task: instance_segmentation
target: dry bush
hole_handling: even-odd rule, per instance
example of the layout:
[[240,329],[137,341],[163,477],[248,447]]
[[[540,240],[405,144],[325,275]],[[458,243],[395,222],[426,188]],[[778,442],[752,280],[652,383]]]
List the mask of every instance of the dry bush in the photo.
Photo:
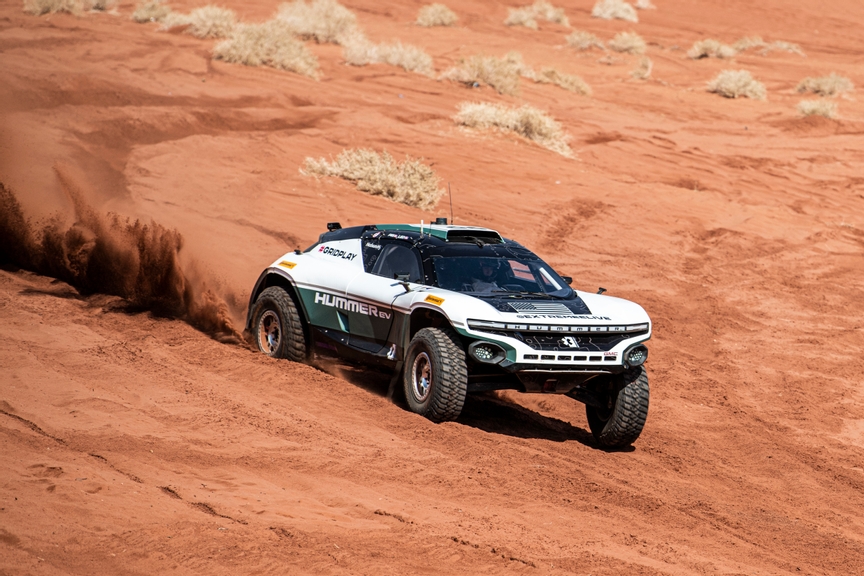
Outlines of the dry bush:
[[632,22],[638,22],[638,16],[633,6],[623,0],[598,0],[592,11],[592,17],[611,20],[612,19],[620,19]]
[[335,0],[312,0],[308,4],[303,0],[294,0],[294,2],[281,5],[276,17],[284,22],[292,32],[306,39],[313,39],[319,43],[327,43],[342,44],[347,38],[359,34],[354,14]]
[[454,26],[458,20],[457,15],[445,5],[436,3],[421,7],[416,22],[417,25],[426,27],[443,26]]
[[656,6],[649,0],[637,0],[634,5],[637,9],[643,10],[656,9]]
[[730,46],[723,44],[716,40],[712,39],[706,39],[695,42],[691,48],[687,53],[687,56],[692,59],[711,58],[711,57],[724,59],[734,57],[737,53],[736,49]]
[[423,209],[432,207],[444,192],[438,188],[439,179],[432,169],[418,160],[407,157],[403,163],[397,163],[387,151],[380,153],[366,149],[348,149],[342,151],[335,159],[329,162],[323,158],[315,159],[307,157],[300,173],[339,177],[354,182],[359,190],[375,195],[381,195],[394,201]]
[[381,63],[401,67],[406,70],[430,76],[433,72],[433,62],[431,57],[420,48],[410,45],[404,45],[399,42],[392,44],[374,44],[361,35],[356,35],[349,40],[343,39],[343,56],[348,64],[360,66],[376,63]]
[[575,93],[587,96],[591,95],[592,91],[589,85],[579,76],[562,73],[551,67],[543,68],[538,74],[526,69],[524,75],[538,83],[550,83],[558,86]]
[[633,54],[644,54],[647,48],[647,44],[639,35],[634,32],[622,32],[615,35],[607,44],[608,48],[617,52]]
[[833,72],[829,76],[823,77],[808,77],[802,80],[796,87],[796,91],[800,93],[805,93],[810,92],[824,97],[829,96],[835,96],[842,93],[854,91],[854,84],[847,78],[840,76]]
[[583,31],[575,31],[566,37],[568,45],[580,51],[589,49],[595,47],[605,50],[605,46],[595,34]]
[[171,9],[159,0],[151,0],[151,1],[139,3],[132,15],[132,19],[136,22],[140,23],[153,22],[161,22],[171,13]]
[[738,98],[743,97],[760,100],[766,99],[766,89],[764,85],[752,78],[751,74],[745,70],[724,70],[714,79],[708,83],[707,91],[729,98]]
[[640,61],[639,66],[630,73],[633,78],[645,80],[649,78],[652,72],[653,68],[653,62],[647,56],[643,56]]
[[799,102],[797,109],[800,114],[804,116],[811,116],[815,115],[833,119],[836,118],[837,110],[837,105],[833,102],[822,100],[807,100]]
[[236,25],[236,15],[232,10],[212,5],[208,5],[203,7],[192,10],[188,15],[174,12],[169,12],[164,18],[160,29],[165,30],[179,26],[188,26],[184,32],[203,39],[212,38],[226,38],[230,36]]
[[502,94],[513,95],[517,93],[520,77],[526,69],[519,54],[514,51],[501,58],[480,55],[476,55],[466,59],[461,59],[459,65],[444,72],[441,77],[445,79],[458,82],[470,86],[485,84],[490,86]]
[[506,106],[488,103],[472,103],[466,102],[459,105],[459,112],[453,117],[457,124],[468,127],[486,129],[495,129],[513,132],[536,142],[542,146],[557,153],[568,157],[572,156],[572,152],[567,143],[569,137],[564,133],[561,124],[538,109],[525,105],[519,108],[511,108]]
[[76,15],[80,15],[84,12],[93,10],[98,11],[104,11],[114,4],[114,0],[24,0],[24,12],[37,16],[49,13],[67,13]]
[[524,26],[535,30],[538,29],[537,19],[541,19],[569,27],[569,21],[562,8],[558,8],[554,6],[546,0],[537,0],[534,4],[514,9],[509,9],[509,14],[504,23],[509,26]]
[[318,67],[317,59],[302,42],[295,38],[282,21],[272,20],[261,24],[242,24],[237,26],[229,38],[217,44],[214,49],[213,57],[231,63],[236,63],[252,66],[266,66],[298,73],[313,78],[317,77]]
[[799,45],[783,41],[775,41],[770,43],[766,42],[759,36],[753,36],[751,37],[743,37],[734,43],[732,47],[739,52],[745,51],[754,48],[760,48],[759,55],[765,55],[772,51],[776,50],[789,52],[804,56],[806,56]]

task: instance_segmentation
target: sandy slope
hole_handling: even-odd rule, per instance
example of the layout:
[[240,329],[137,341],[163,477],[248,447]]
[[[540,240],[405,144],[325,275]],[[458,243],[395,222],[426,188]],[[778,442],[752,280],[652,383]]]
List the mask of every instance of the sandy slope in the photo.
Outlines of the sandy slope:
[[[0,6],[0,179],[36,223],[55,215],[66,226],[75,220],[72,199],[82,199],[98,213],[112,212],[179,230],[185,240],[179,259],[191,282],[204,282],[243,315],[242,304],[260,269],[287,249],[312,243],[326,222],[415,221],[448,214],[446,203],[428,214],[358,192],[349,183],[300,175],[302,159],[360,146],[425,158],[453,188],[456,222],[493,226],[533,248],[586,290],[599,286],[643,304],[656,323],[650,356],[652,403],[646,430],[630,452],[608,453],[595,449],[580,405],[566,398],[508,395],[471,399],[460,421],[436,426],[385,400],[386,379],[358,370],[337,378],[303,366],[269,360],[240,345],[223,344],[182,322],[133,311],[115,296],[82,295],[62,282],[7,267],[0,277],[0,574],[302,573],[851,574],[864,572],[864,412],[861,297],[864,292],[864,107],[857,96],[839,100],[840,120],[798,119],[794,87],[801,78],[835,71],[862,85],[864,11],[857,2],[706,2],[662,0],[635,25],[590,19],[591,1],[566,6],[572,25],[606,38],[632,28],[648,40],[654,79],[631,80],[638,57],[574,52],[564,45],[565,28],[541,22],[541,31],[503,27],[508,5],[476,1],[459,4],[460,28],[425,30],[410,25],[421,2],[345,1],[373,40],[399,39],[425,47],[439,72],[465,55],[519,50],[531,66],[550,65],[583,76],[595,91],[591,99],[524,81],[518,98],[468,89],[385,66],[346,67],[337,47],[311,45],[322,66],[322,80],[210,61],[210,42],[130,22],[132,3],[122,2],[116,15],[27,17],[15,1]],[[567,159],[514,137],[459,131],[449,118],[465,99],[535,105],[552,113],[568,130],[575,158]],[[799,43],[807,55],[746,52],[731,62],[687,60],[683,53],[697,38],[714,37],[729,43],[746,34]],[[724,68],[746,68],[769,87],[768,102],[731,101],[703,92],[705,82]],[[277,3],[229,3],[246,20],[266,19]]]

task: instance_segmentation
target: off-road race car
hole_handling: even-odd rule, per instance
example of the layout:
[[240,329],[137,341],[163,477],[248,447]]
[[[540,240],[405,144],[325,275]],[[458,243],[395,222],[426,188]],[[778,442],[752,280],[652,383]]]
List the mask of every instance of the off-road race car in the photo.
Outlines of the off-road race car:
[[400,380],[409,409],[437,422],[457,419],[468,393],[507,389],[533,393],[560,393],[585,403],[589,427],[601,447],[627,446],[638,438],[646,420],[649,401],[648,379],[644,366],[648,352],[643,343],[651,337],[652,323],[641,306],[623,299],[570,289],[571,279],[557,274],[548,264],[520,244],[486,228],[448,225],[442,217],[434,225],[382,224],[344,228],[333,222],[312,247],[284,254],[262,273],[252,290],[246,327],[263,354],[300,362],[327,355],[392,371],[394,384]]

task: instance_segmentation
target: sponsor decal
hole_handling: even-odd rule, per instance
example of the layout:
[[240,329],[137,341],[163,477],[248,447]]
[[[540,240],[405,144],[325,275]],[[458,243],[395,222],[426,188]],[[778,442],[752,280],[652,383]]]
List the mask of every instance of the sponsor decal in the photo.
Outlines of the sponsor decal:
[[391,314],[387,312],[381,311],[375,306],[331,294],[316,292],[314,303],[332,307],[349,312],[353,312],[383,319],[390,319]]
[[296,263],[283,260],[284,261],[280,261],[278,265],[289,269],[293,269],[296,265]]
[[409,236],[402,234],[387,233],[385,236],[391,238],[402,240],[408,240],[412,239]]
[[351,261],[358,255],[355,253],[347,252],[343,250],[336,249],[325,245],[322,245],[319,249],[319,253],[339,258],[350,261]]
[[616,356],[617,354],[617,352],[606,352],[605,351],[604,356]]
[[559,341],[562,347],[573,348],[579,349],[579,343],[576,338],[571,336],[563,337]]
[[380,244],[368,243],[366,245],[367,248],[376,249],[374,250],[379,250],[383,247]]
[[534,314],[518,314],[515,318],[524,319],[568,319],[566,320],[574,319],[597,320],[611,321],[611,318],[602,316],[571,315]]
[[436,305],[439,306],[445,301],[445,299],[430,294],[425,298],[425,302],[431,303]]

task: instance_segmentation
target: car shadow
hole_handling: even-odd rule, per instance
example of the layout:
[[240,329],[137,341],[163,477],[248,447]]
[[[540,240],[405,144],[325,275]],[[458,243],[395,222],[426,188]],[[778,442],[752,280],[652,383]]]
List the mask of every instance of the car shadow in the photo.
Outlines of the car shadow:
[[[632,447],[610,449],[599,446],[590,431],[581,428],[559,419],[548,417],[529,409],[499,398],[492,393],[468,394],[461,414],[456,422],[488,433],[528,439],[540,439],[558,442],[575,441],[590,448],[605,451],[626,452],[633,451]],[[349,364],[329,361],[317,361],[316,367],[332,375],[339,377],[356,386],[381,397],[388,397],[392,375]],[[398,385],[391,399],[396,405],[405,410],[409,410],[400,386]]]
[[472,394],[467,397],[462,413],[456,422],[490,433],[505,435],[519,438],[548,440],[557,442],[576,441],[588,447],[601,449],[590,432],[565,421],[545,416],[534,411],[499,398],[491,394]]

